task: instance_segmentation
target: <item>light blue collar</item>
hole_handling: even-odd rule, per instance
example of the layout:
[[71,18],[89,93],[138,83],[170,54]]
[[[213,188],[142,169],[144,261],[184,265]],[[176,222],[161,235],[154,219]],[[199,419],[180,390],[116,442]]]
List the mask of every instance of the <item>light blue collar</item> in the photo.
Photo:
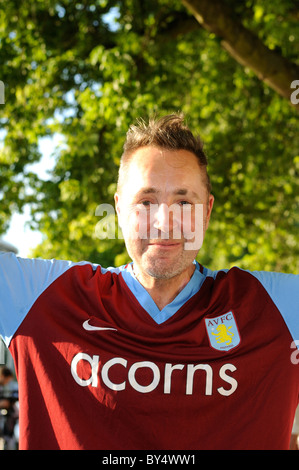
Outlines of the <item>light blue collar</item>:
[[175,298],[171,303],[167,305],[160,311],[150,295],[137,279],[133,271],[133,263],[130,263],[121,273],[126,284],[140,304],[154,320],[157,324],[161,324],[167,320],[179,310],[192,296],[198,292],[205,278],[205,277],[200,271],[198,263],[194,261],[196,268],[189,282],[179,294]]

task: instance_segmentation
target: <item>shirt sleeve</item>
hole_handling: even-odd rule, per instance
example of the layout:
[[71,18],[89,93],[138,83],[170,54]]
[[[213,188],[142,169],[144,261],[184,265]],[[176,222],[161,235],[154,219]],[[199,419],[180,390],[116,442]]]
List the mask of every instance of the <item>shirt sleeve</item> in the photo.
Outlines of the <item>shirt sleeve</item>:
[[14,334],[24,319],[34,303],[44,290],[60,276],[75,264],[86,264],[86,262],[76,263],[68,261],[33,259],[27,259],[19,258],[13,253],[0,252],[0,335],[8,347]]
[[255,276],[263,286],[280,312],[288,328],[290,333],[298,348],[299,342],[299,275],[259,271],[254,271],[250,273]]

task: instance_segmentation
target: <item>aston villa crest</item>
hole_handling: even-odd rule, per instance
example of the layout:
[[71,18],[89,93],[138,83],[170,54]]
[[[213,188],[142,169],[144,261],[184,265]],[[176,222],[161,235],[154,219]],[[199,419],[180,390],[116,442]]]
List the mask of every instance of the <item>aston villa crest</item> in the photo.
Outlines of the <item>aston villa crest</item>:
[[232,311],[231,311],[217,317],[205,319],[205,323],[211,347],[217,350],[224,351],[228,351],[236,347],[240,342],[240,336],[236,322]]

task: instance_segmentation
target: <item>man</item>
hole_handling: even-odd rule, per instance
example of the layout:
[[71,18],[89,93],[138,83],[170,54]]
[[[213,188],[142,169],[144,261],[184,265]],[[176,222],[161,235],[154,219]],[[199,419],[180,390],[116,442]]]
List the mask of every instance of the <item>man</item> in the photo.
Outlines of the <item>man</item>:
[[295,275],[245,271],[237,268],[212,272],[195,261],[209,223],[213,204],[205,154],[200,141],[185,125],[179,114],[132,126],[128,132],[120,167],[117,193],[115,199],[117,212],[132,263],[118,268],[105,268],[88,263],[18,259],[11,253],[0,256],[1,332],[15,359],[20,391],[20,447],[24,449],[144,449],[149,450],[190,449],[288,449],[299,392],[298,339],[299,276]]
[[299,408],[298,406],[295,415],[295,417],[292,430],[290,445],[290,450],[299,450]]
[[13,379],[13,374],[11,370],[7,367],[5,366],[1,366],[0,369],[0,409],[9,407],[9,400],[3,397],[4,391],[4,387],[10,383]]
[[17,401],[17,393],[13,393],[12,389],[6,389],[6,386],[12,382],[14,377],[13,372],[9,368],[5,366],[1,366],[0,369],[0,437],[0,450],[14,450],[16,447],[16,443],[14,433],[15,428],[18,418],[18,410],[15,404]]

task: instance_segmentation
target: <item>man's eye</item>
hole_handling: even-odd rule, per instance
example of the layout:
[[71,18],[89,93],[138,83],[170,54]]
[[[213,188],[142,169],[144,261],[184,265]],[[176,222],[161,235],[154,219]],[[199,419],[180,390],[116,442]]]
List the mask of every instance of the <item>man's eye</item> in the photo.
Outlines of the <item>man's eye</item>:
[[140,203],[144,206],[150,206],[151,202],[146,200],[147,201],[143,201]]
[[188,205],[192,204],[188,201],[183,201],[185,200],[181,201],[178,203],[181,205]]

